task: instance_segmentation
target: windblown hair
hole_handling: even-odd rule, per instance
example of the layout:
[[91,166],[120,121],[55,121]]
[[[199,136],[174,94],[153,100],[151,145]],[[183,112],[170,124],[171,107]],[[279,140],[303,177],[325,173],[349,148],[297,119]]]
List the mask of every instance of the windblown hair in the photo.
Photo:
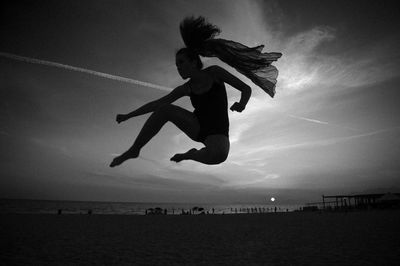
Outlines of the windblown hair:
[[202,68],[202,64],[199,55],[206,57],[217,57],[222,61],[229,65],[248,78],[272,97],[275,95],[275,85],[277,81],[278,71],[271,63],[278,60],[283,55],[279,52],[263,53],[264,44],[254,47],[250,47],[234,41],[214,38],[221,33],[220,29],[216,26],[207,22],[203,16],[198,18],[190,17],[185,18],[180,25],[180,32],[186,47],[179,50],[177,54],[181,53],[185,54],[192,60],[196,60],[198,68]]
[[196,18],[192,17],[188,17],[183,20],[180,24],[180,32],[184,42],[187,48],[191,49],[198,52],[202,49],[205,41],[212,39],[220,33],[220,29],[216,26],[207,22],[203,16]]

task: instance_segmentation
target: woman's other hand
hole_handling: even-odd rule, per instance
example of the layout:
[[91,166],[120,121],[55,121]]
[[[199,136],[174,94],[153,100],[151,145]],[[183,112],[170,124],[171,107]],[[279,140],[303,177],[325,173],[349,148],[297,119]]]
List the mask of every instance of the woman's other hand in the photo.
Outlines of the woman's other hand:
[[236,102],[231,106],[230,110],[233,111],[242,112],[245,108],[246,107],[238,102]]
[[122,114],[118,114],[116,117],[116,121],[119,123],[126,121],[128,119],[126,115]]

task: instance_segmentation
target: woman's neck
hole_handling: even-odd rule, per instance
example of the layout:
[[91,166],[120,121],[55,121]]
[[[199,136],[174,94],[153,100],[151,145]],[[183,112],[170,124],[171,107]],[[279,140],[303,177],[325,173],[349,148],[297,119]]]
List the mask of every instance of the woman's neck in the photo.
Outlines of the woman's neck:
[[196,82],[194,83],[200,82],[204,79],[205,75],[205,74],[202,70],[198,70],[198,71],[193,72],[191,78],[192,82]]

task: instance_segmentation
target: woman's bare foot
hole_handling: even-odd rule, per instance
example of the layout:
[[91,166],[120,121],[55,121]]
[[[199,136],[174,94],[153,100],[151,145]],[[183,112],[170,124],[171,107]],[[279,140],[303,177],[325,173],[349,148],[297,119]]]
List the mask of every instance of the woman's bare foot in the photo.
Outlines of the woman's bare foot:
[[190,159],[192,154],[198,150],[194,148],[191,149],[185,153],[177,154],[176,154],[169,160],[174,161],[177,163],[183,161],[181,160],[185,160]]
[[119,165],[126,161],[126,160],[131,159],[137,158],[139,156],[139,152],[136,152],[130,151],[129,150],[127,151],[121,155],[114,158],[110,165],[110,167],[114,167]]

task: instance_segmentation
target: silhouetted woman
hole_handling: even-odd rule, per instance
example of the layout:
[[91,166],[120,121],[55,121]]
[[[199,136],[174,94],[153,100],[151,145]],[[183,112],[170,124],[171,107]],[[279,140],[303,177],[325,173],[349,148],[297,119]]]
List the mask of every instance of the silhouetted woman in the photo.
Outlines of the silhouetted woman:
[[[228,105],[225,82],[241,92],[241,99],[229,108],[233,111],[241,112],[245,109],[251,94],[251,88],[239,79],[222,68],[214,65],[204,69],[200,56],[211,57],[217,57],[250,79],[272,97],[275,93],[275,87],[278,71],[271,63],[281,57],[281,53],[262,53],[263,45],[251,48],[237,42],[213,38],[221,32],[216,26],[209,23],[202,17],[195,18],[190,17],[183,20],[180,25],[180,31],[186,47],[180,49],[176,54],[176,64],[178,72],[183,79],[190,79],[186,83],[176,88],[166,96],[146,104],[138,109],[127,114],[118,114],[116,120],[120,123],[134,117],[152,112],[132,146],[125,152],[113,160],[110,166],[114,167],[129,159],[137,158],[142,148],[158,133],[165,123],[172,122],[191,139],[204,144],[204,149],[192,149],[184,153],[174,155],[171,160],[177,162],[184,160],[192,160],[211,165],[222,163],[227,159],[230,146],[229,133]],[[184,96],[189,96],[195,112],[188,111],[171,103]]]

